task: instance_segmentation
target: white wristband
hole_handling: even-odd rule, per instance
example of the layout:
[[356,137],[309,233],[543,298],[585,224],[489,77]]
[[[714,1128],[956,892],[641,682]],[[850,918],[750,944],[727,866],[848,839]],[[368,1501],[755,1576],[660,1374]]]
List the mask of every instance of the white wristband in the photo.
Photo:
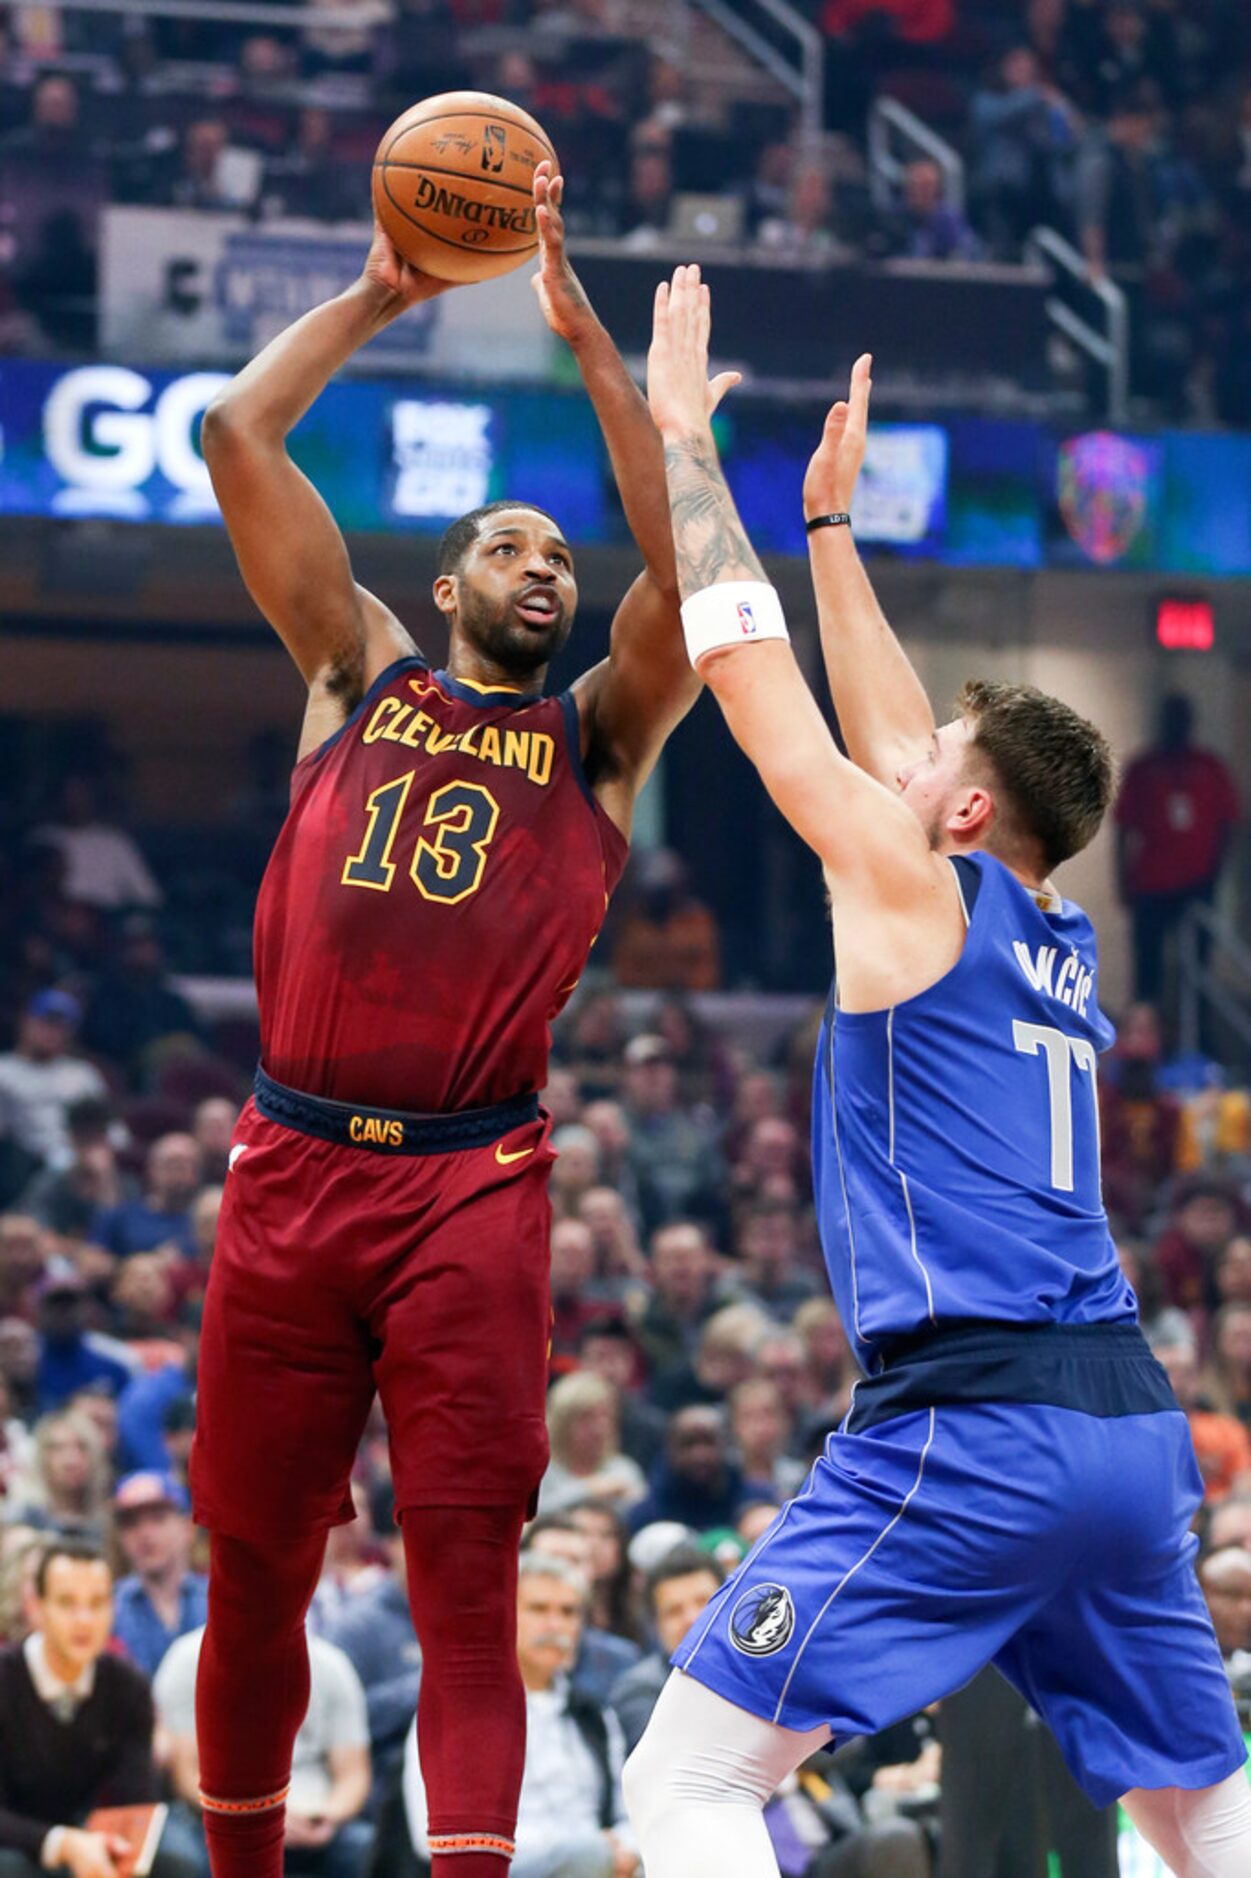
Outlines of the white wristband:
[[703,588],[681,604],[681,617],[688,656],[693,667],[709,651],[768,640],[790,641],[779,596],[775,588],[764,582],[730,581]]

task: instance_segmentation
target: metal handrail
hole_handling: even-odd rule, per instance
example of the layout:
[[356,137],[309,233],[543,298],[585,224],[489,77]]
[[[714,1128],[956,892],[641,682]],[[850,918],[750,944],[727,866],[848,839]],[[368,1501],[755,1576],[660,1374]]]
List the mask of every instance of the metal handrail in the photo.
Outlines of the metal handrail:
[[1107,329],[1102,333],[1056,293],[1047,297],[1046,312],[1053,325],[1107,374],[1107,418],[1117,426],[1127,421],[1129,397],[1129,315],[1127,298],[1121,288],[1107,278],[1093,280],[1085,256],[1053,228],[1039,225],[1032,230],[1026,242],[1026,255],[1054,271],[1060,270],[1096,296],[1104,311]]
[[[1201,1048],[1203,1006],[1206,1002],[1251,1052],[1251,951],[1238,936],[1233,927],[1204,902],[1196,901],[1188,908],[1180,929],[1180,952],[1179,1042],[1184,1053],[1197,1053]],[[1205,936],[1219,955],[1227,975],[1240,975],[1246,989],[1246,999],[1242,1002],[1205,962],[1202,942]]]
[[868,126],[869,181],[871,198],[878,210],[892,207],[895,191],[904,174],[905,164],[895,153],[894,139],[898,137],[938,165],[943,175],[945,200],[954,209],[963,214],[966,194],[964,161],[956,150],[918,116],[897,100],[889,97],[878,97],[872,106]]
[[824,110],[824,44],[821,32],[786,0],[756,0],[752,1],[796,42],[799,57],[794,64],[725,0],[687,0],[705,14],[799,101],[801,126],[805,139],[815,139],[822,131]]

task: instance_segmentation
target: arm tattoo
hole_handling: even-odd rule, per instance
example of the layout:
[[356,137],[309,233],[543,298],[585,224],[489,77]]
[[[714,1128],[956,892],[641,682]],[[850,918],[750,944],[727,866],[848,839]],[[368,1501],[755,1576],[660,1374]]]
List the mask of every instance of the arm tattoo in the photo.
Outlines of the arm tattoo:
[[733,578],[764,582],[766,575],[750,544],[723,474],[711,436],[694,436],[666,444],[664,454],[680,592],[683,599],[714,583]]

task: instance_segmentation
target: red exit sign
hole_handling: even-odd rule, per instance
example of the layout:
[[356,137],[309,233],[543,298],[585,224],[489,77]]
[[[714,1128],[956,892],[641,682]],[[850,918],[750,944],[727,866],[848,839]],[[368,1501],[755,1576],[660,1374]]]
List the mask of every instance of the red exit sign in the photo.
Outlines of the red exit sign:
[[1161,647],[1169,650],[1206,652],[1213,649],[1215,636],[1213,607],[1209,601],[1201,600],[1164,599],[1157,604],[1156,637]]

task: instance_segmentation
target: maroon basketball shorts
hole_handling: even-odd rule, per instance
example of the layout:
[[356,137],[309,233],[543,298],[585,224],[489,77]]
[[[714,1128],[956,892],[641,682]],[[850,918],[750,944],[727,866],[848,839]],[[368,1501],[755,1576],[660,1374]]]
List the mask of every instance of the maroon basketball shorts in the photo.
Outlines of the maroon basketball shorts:
[[516,1505],[533,1496],[549,1456],[544,1413],[549,1331],[549,1126],[534,1096],[455,1115],[417,1116],[334,1103],[285,1089],[261,1073],[237,1126],[204,1311],[191,1477],[196,1519],[204,1527],[260,1542],[352,1520],[349,1477],[376,1389],[389,1429],[397,1511],[421,1505]]

